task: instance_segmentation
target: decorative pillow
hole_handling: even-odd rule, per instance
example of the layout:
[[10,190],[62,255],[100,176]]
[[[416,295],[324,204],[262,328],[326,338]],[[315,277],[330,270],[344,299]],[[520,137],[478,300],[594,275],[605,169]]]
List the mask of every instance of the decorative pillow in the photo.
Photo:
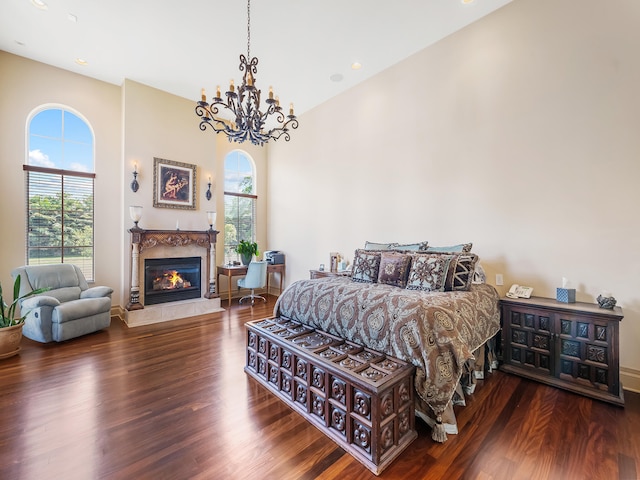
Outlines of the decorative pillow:
[[366,241],[364,249],[367,250],[388,250],[392,249],[394,245],[397,245],[394,243],[379,243]]
[[470,253],[462,253],[460,254],[454,254],[454,258],[450,265],[445,286],[445,291],[469,291],[474,276],[475,266],[478,259],[477,255]]
[[428,250],[428,241],[423,242],[408,244],[392,244],[393,250],[402,251],[424,251]]
[[439,291],[444,291],[448,272],[453,258],[453,255],[435,254],[416,254],[412,256],[411,266],[407,283],[406,288],[410,290]]
[[472,282],[474,284],[482,284],[486,283],[486,274],[480,262],[477,262],[475,266]]
[[378,279],[378,275],[381,257],[381,253],[378,251],[370,251],[363,249],[359,249],[355,251],[351,279],[356,282],[371,283],[376,283]]
[[378,277],[378,283],[391,285],[403,288],[406,286],[410,263],[411,263],[411,257],[405,254],[392,252],[382,252],[380,261]]
[[472,247],[472,243],[465,243],[463,244],[452,245],[450,246],[436,247],[428,246],[426,251],[430,253],[467,253],[471,252]]

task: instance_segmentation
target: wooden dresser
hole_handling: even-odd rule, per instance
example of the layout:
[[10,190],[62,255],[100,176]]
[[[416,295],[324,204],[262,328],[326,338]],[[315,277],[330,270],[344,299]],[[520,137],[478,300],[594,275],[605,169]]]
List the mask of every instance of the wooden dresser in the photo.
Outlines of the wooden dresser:
[[338,276],[351,276],[351,270],[333,271],[322,270],[312,269],[310,272],[310,279]]
[[512,373],[587,396],[622,406],[624,402],[623,390],[619,377],[619,324],[623,317],[622,308],[616,307],[612,310],[600,308],[597,304],[581,303],[562,303],[552,299],[533,297],[529,299],[521,299],[501,298],[503,336],[503,370]]

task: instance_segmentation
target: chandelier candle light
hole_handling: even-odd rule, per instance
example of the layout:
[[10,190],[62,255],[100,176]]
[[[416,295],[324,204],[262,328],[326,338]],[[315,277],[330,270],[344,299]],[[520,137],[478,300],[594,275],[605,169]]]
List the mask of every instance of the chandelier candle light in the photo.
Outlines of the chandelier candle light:
[[[257,72],[258,58],[250,56],[250,0],[247,1],[247,56],[241,55],[239,69],[243,74],[241,86],[236,90],[233,78],[230,82],[229,90],[225,94],[226,100],[222,99],[219,85],[216,89],[216,96],[212,99],[212,103],[208,104],[204,87],[201,92],[201,101],[197,102],[195,111],[201,120],[199,127],[204,132],[209,125],[216,133],[222,132],[227,135],[229,140],[241,143],[248,139],[255,145],[262,146],[271,139],[276,140],[283,136],[286,142],[290,140],[289,128],[296,129],[299,125],[291,102],[287,117],[280,106],[279,98],[274,96],[273,89],[269,86],[269,94],[266,100],[266,110],[262,113],[260,103],[261,91],[255,87],[255,76]],[[271,128],[266,123],[277,124]]]

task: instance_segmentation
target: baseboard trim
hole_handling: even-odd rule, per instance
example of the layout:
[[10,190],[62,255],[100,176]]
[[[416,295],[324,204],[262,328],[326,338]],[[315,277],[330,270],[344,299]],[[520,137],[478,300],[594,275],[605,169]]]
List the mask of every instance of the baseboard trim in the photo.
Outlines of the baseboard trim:
[[620,379],[623,385],[624,390],[626,390],[637,393],[640,393],[640,371],[638,370],[624,367],[620,367]]
[[124,320],[125,315],[124,313],[124,309],[119,305],[117,305],[113,306],[113,304],[110,310],[110,315],[112,318],[115,317],[121,320]]

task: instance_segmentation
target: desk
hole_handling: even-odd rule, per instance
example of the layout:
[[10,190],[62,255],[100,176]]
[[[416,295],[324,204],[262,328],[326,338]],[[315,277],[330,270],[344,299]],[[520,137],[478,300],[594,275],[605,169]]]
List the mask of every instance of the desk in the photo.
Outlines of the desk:
[[[245,276],[248,268],[247,266],[230,266],[224,265],[217,267],[217,280],[216,284],[218,288],[218,294],[220,290],[220,276],[223,275],[228,277],[228,305],[231,305],[232,287],[232,276]],[[285,271],[285,264],[267,264],[267,294],[269,291],[269,284],[270,274],[275,273],[279,273],[280,277],[279,292],[282,293],[282,289]]]

